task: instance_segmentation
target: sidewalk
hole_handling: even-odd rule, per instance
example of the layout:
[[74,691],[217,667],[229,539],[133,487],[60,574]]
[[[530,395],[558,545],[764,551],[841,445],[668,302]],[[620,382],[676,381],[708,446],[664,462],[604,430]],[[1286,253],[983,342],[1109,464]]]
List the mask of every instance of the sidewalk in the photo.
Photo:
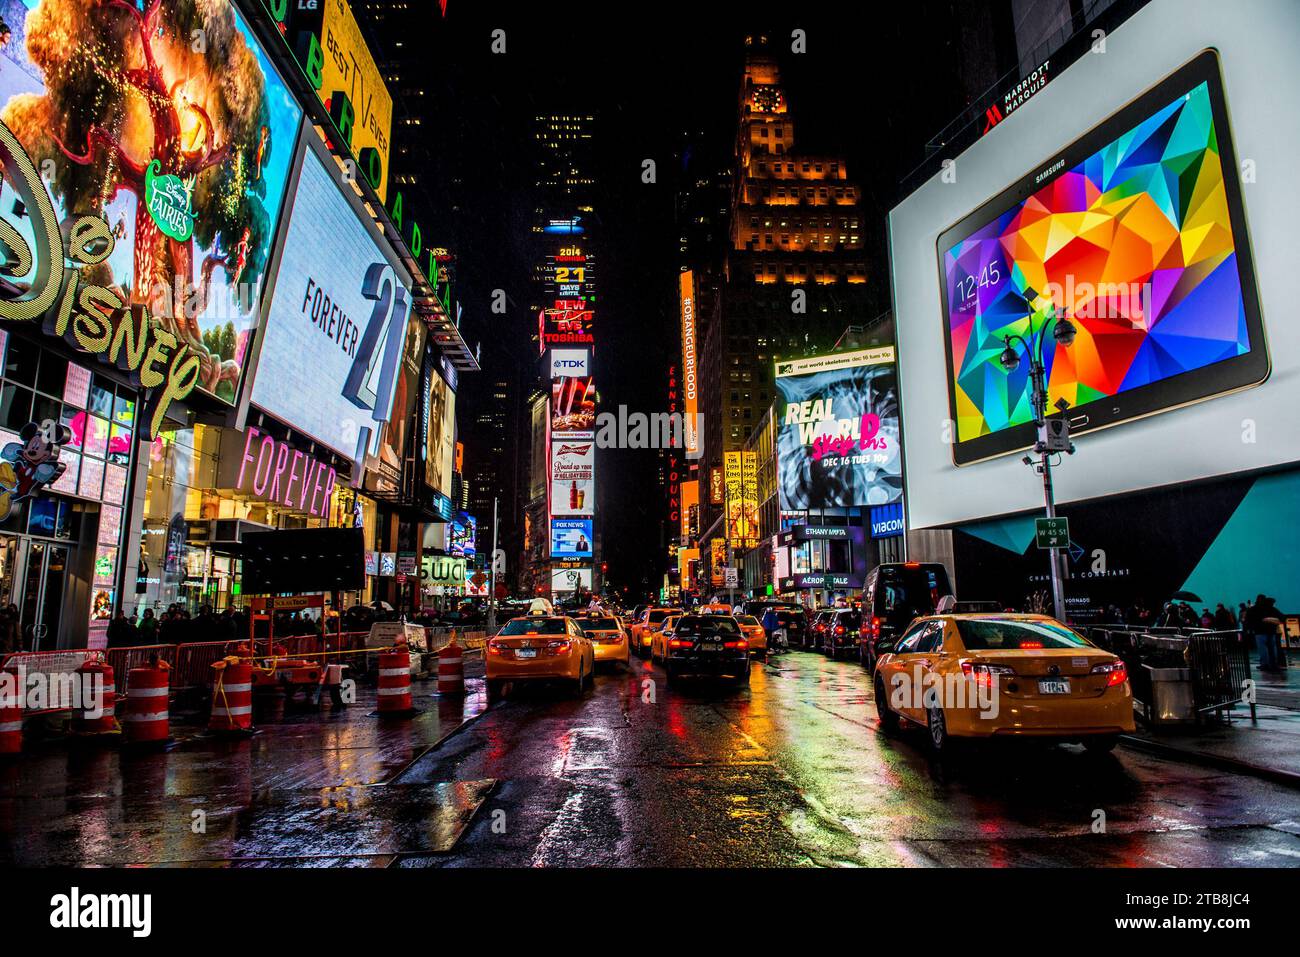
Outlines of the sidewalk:
[[1149,728],[1140,723],[1134,735],[1123,737],[1124,745],[1157,755],[1251,775],[1300,788],[1300,658],[1293,653],[1288,668],[1280,673],[1262,673],[1254,666],[1255,658],[1252,654],[1252,676],[1256,682],[1256,722],[1251,721],[1249,708],[1244,706],[1233,709],[1231,720],[1197,727]]

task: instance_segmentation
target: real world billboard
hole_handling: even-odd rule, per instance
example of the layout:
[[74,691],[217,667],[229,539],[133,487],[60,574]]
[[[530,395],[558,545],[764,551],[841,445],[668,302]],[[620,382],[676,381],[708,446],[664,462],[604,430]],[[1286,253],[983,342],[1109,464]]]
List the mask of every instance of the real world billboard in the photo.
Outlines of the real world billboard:
[[781,508],[790,510],[877,505],[896,501],[902,495],[902,472],[899,438],[898,395],[893,346],[777,362],[775,372],[777,390],[777,460]]
[[[247,363],[302,112],[241,14],[230,3],[166,4],[156,10],[149,30],[135,4],[110,4],[94,0],[8,0],[0,6],[6,31],[0,53],[0,116],[42,174],[60,222],[76,214],[99,218],[114,238],[107,256],[79,269],[81,281],[109,290],[95,305],[106,313],[123,304],[146,305],[157,328],[175,337],[201,360],[196,387],[234,404]],[[28,205],[6,201],[0,218],[34,249],[36,222]],[[21,287],[34,284],[41,265],[34,259],[22,273],[8,267],[7,278]]]
[[391,415],[410,311],[409,279],[404,269],[389,260],[337,166],[310,129],[302,137],[300,168],[259,351],[251,398],[253,404],[342,455],[359,461],[377,452],[379,428]]

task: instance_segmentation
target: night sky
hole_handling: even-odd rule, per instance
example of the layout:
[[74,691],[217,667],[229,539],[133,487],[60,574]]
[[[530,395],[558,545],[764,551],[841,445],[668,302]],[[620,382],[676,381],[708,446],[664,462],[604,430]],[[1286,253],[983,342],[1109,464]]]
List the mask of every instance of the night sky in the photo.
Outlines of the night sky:
[[[430,155],[425,178],[439,184],[436,204],[447,210],[444,234],[458,256],[458,294],[465,306],[464,334],[471,344],[482,340],[484,373],[464,377],[459,405],[462,433],[481,391],[498,371],[535,358],[530,341],[527,234],[531,210],[529,116],[568,109],[597,114],[598,256],[597,369],[603,409],[662,410],[668,365],[679,359],[672,153],[684,129],[704,131],[703,151],[727,165],[734,144],[744,36],[765,33],[779,57],[800,151],[845,154],[849,175],[863,186],[865,233],[883,310],[889,303],[885,215],[899,197],[899,181],[923,159],[923,144],[965,105],[948,53],[956,41],[954,3],[922,0],[884,18],[876,5],[845,5],[844,11],[805,15],[797,5],[723,4],[541,4],[519,11],[451,0],[445,20],[431,2],[427,95],[442,145]],[[600,463],[605,553],[612,585],[657,588],[665,564],[659,525],[664,511],[651,452],[610,451]],[[511,309],[505,318],[488,312],[489,297],[495,288],[506,289]],[[642,161],[649,157],[658,163],[658,184],[641,182]],[[790,54],[791,30],[806,30],[807,53]],[[505,29],[507,54],[491,53],[491,32]]]

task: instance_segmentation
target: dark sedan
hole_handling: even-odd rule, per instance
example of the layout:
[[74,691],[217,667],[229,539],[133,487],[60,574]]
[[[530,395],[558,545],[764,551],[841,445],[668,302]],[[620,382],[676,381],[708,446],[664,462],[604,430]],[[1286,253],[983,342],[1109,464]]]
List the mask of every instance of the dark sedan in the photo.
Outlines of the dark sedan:
[[749,642],[733,616],[716,614],[704,615],[686,614],[679,619],[667,644],[665,665],[670,683],[685,675],[730,676],[745,684],[749,683],[750,669]]

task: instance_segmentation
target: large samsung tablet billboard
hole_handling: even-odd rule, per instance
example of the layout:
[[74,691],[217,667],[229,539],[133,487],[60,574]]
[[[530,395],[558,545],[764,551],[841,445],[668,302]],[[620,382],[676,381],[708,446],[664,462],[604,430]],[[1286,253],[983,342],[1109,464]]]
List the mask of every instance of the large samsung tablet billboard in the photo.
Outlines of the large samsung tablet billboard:
[[[936,527],[1029,510],[1041,501],[1041,480],[1022,464],[1020,452],[1034,443],[1030,357],[1022,340],[1042,339],[1049,407],[1068,401],[1077,452],[1053,472],[1058,504],[1285,465],[1300,461],[1300,432],[1294,428],[1294,409],[1300,394],[1300,326],[1278,320],[1290,313],[1294,268],[1300,249],[1294,222],[1296,191],[1290,177],[1263,176],[1269,166],[1287,167],[1300,145],[1300,127],[1275,120],[1300,106],[1300,74],[1287,39],[1300,35],[1300,7],[1285,0],[1262,0],[1246,18],[1209,0],[1152,0],[1106,38],[1106,55],[1086,54],[890,212],[889,223],[910,527]],[[1065,319],[1075,328],[1073,341],[1054,332]],[[1009,343],[1020,361],[1000,360]]]
[[251,403],[355,462],[377,452],[379,427],[391,414],[410,307],[409,278],[389,260],[346,191],[337,165],[321,148],[314,130],[303,133],[302,159],[257,362]]

